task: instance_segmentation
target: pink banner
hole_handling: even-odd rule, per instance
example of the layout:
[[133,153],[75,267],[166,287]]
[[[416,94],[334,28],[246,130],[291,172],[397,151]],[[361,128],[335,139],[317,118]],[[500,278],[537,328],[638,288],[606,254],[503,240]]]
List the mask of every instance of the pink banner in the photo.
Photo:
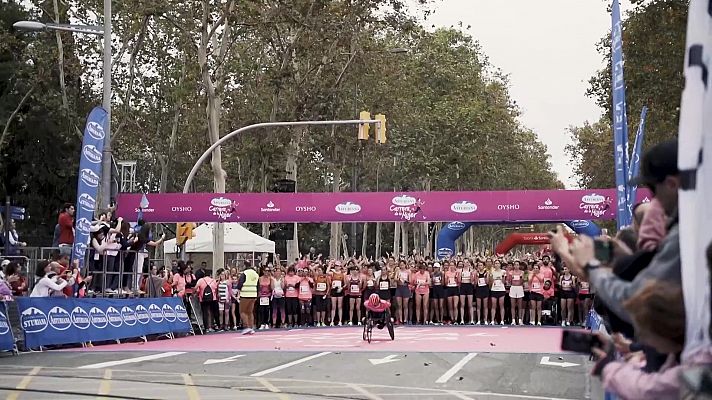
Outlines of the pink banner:
[[[143,209],[144,220],[151,222],[238,222],[249,223],[272,222],[384,222],[407,221],[429,222],[452,221],[493,223],[506,222],[536,222],[582,220],[606,220],[615,219],[616,206],[614,189],[594,190],[536,190],[514,191],[445,192],[301,193],[189,193],[147,194],[148,206]],[[117,215],[129,221],[136,221],[142,194],[118,194]],[[637,203],[650,197],[650,191],[639,189]]]

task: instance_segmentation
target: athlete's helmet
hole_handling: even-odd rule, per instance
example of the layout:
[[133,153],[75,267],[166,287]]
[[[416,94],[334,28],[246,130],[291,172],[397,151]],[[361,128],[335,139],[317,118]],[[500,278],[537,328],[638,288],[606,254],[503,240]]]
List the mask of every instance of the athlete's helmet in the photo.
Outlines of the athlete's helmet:
[[369,300],[369,304],[374,307],[376,307],[380,305],[381,301],[380,296],[376,293],[374,293],[370,295]]

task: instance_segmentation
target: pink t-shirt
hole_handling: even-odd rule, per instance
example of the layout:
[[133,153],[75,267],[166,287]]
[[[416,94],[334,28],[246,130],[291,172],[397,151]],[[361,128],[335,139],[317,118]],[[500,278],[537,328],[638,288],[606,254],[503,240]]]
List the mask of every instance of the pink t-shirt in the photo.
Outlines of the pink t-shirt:
[[450,287],[456,287],[458,286],[457,281],[457,272],[446,271],[445,274],[445,286]]
[[312,290],[313,282],[314,284],[313,278],[305,277],[300,280],[299,285],[299,291],[298,296],[299,300],[311,300],[313,291]]
[[544,290],[543,288],[545,279],[545,275],[544,274],[540,272],[538,275],[530,274],[530,288],[531,292],[535,293],[542,294]]
[[423,271],[422,273],[420,272],[413,274],[415,286],[415,290],[416,294],[424,295],[429,293],[429,283],[430,279],[428,271]]
[[298,287],[301,280],[300,276],[294,275],[287,275],[284,280],[286,286],[285,293],[285,298],[298,298]]
[[549,290],[543,290],[542,293],[546,298],[553,297],[555,290],[554,279],[554,268],[550,265],[548,266],[543,266],[540,268],[541,274],[543,274],[545,280],[551,281],[551,286]]
[[370,304],[370,300],[369,302],[368,300],[364,302],[364,306],[369,310],[373,312],[384,312],[391,307],[391,303],[385,300],[381,300],[381,301],[378,307],[375,307]]

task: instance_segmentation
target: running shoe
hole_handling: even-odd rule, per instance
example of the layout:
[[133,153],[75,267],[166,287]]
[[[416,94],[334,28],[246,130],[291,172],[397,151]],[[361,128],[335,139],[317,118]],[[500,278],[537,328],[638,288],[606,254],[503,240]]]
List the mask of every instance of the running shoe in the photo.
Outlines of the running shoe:
[[511,324],[511,326],[516,326],[517,325],[515,321],[512,321]]
[[500,323],[500,325],[504,326],[505,324],[505,323],[503,319]]
[[532,321],[530,321],[530,325],[533,326],[536,324]]
[[541,326],[542,325],[541,322],[537,322],[537,326]]
[[566,326],[566,322],[565,321],[561,323],[561,326],[564,327]]
[[490,325],[489,324],[489,321],[485,321],[484,324],[486,326]]
[[349,326],[353,326],[353,322],[349,321],[348,324]]
[[359,320],[358,325],[358,326],[362,326],[362,324]]

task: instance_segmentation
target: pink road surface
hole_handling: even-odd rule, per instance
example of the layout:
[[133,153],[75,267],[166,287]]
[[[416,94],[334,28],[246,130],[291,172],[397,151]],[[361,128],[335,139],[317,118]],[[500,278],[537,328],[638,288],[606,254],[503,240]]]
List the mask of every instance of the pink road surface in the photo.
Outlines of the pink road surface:
[[238,332],[221,333],[202,336],[192,336],[170,340],[161,340],[145,343],[131,343],[96,346],[92,348],[74,349],[69,351],[174,351],[217,352],[248,351],[297,351],[302,352],[325,351],[349,351],[356,352],[379,351],[414,352],[484,352],[507,353],[562,353],[560,347],[562,330],[557,328],[501,327],[482,328],[474,327],[397,327],[395,331],[395,340],[391,341],[386,329],[380,330],[374,329],[372,342],[370,344],[362,340],[362,327],[353,327],[336,328],[312,328],[304,329],[259,331],[253,335],[242,335]]

